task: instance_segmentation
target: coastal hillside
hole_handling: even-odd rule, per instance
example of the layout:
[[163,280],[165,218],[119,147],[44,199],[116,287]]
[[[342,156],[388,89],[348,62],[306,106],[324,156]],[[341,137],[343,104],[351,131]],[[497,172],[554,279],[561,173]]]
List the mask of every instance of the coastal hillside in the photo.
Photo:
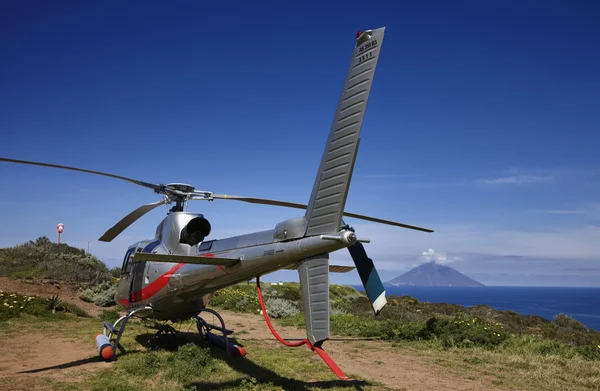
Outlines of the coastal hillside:
[[483,284],[470,278],[463,274],[448,266],[442,265],[433,262],[429,262],[416,267],[409,271],[387,282],[389,284],[397,286],[478,286],[484,286]]
[[57,285],[68,284],[70,290],[77,293],[82,300],[104,307],[116,304],[115,295],[117,291],[116,281],[120,274],[120,268],[109,270],[103,262],[93,255],[82,249],[76,248],[64,243],[58,244],[51,241],[46,237],[40,237],[34,240],[8,248],[0,248],[0,277],[6,277],[12,279],[22,279],[33,283],[40,282],[51,283]]
[[[223,314],[228,325],[236,331],[235,338],[252,354],[247,361],[226,361],[211,350],[188,345],[175,349],[170,347],[152,352],[137,350],[155,333],[134,321],[122,341],[134,354],[121,356],[118,364],[107,368],[94,361],[97,353],[89,338],[101,328],[100,319],[114,320],[121,315],[113,309],[91,308],[91,303],[76,301],[90,295],[111,295],[103,286],[114,287],[116,280],[111,278],[96,285],[53,281],[59,289],[32,278],[22,280],[19,275],[30,275],[36,259],[45,260],[47,267],[34,269],[36,278],[56,277],[64,260],[62,254],[72,253],[74,259],[95,259],[83,251],[64,245],[57,247],[42,239],[1,251],[5,272],[13,277],[0,277],[0,327],[11,331],[1,342],[7,344],[9,353],[32,349],[34,355],[26,360],[14,355],[0,361],[0,388],[14,389],[2,376],[13,376],[21,386],[15,389],[31,389],[30,376],[22,371],[26,366],[42,375],[48,374],[44,368],[58,368],[69,362],[89,361],[93,369],[78,384],[66,383],[69,377],[63,368],[52,373],[60,378],[51,388],[86,390],[107,388],[106,379],[115,379],[110,388],[123,383],[126,390],[253,389],[275,390],[284,389],[345,389],[345,385],[314,383],[315,379],[332,380],[332,373],[317,359],[307,368],[310,350],[283,348],[270,333],[262,318],[255,284],[251,281],[225,288],[216,292],[209,305]],[[387,387],[419,390],[438,389],[441,383],[447,389],[494,390],[498,389],[575,390],[599,389],[600,333],[563,314],[557,314],[552,321],[535,316],[524,316],[512,311],[499,311],[485,305],[470,307],[451,304],[422,302],[411,296],[388,296],[388,304],[376,317],[367,297],[351,287],[331,284],[330,288],[332,340],[326,343],[326,348],[342,367],[353,373],[383,382]],[[277,284],[261,283],[267,311],[284,338],[303,338],[305,331],[301,289],[297,282],[286,282]],[[111,274],[105,265],[93,263],[91,270]],[[167,379],[169,383],[152,385],[154,375]],[[209,372],[197,372],[211,364],[210,384],[204,384]],[[173,325],[184,330],[194,330],[188,322]],[[366,382],[364,390],[382,389],[376,384]],[[434,377],[414,378],[420,373],[435,373]],[[57,271],[52,268],[52,259],[60,259]],[[37,334],[42,323],[45,334],[42,340]],[[60,339],[68,328],[71,340]],[[67,287],[73,287],[75,294],[67,294]],[[457,373],[448,374],[448,368],[454,368]],[[379,378],[381,373],[390,374],[384,379]],[[398,362],[408,363],[400,369]],[[257,368],[256,363],[270,370]],[[63,278],[74,278],[66,273]],[[18,262],[19,253],[24,261]]]

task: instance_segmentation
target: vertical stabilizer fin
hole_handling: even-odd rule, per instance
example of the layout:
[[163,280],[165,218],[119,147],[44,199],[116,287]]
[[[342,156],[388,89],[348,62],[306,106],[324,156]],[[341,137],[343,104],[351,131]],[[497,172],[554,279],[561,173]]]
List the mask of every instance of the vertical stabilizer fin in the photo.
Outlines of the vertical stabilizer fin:
[[344,85],[321,161],[305,216],[308,222],[306,235],[309,236],[339,231],[357,151],[360,132],[384,36],[385,27],[374,30],[368,30],[359,34]]
[[303,298],[304,311],[307,337],[311,344],[320,346],[320,344],[329,338],[329,254],[324,254],[309,258],[299,263],[299,274]]

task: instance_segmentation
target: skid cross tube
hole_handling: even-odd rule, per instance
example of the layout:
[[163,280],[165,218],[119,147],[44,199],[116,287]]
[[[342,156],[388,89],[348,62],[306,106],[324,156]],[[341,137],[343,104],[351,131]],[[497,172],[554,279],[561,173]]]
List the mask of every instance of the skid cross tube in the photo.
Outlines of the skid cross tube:
[[334,361],[320,346],[312,345],[308,339],[306,338],[298,342],[290,342],[285,340],[275,331],[269,318],[265,307],[261,289],[259,276],[256,277],[257,291],[259,301],[263,315],[268,327],[276,339],[286,346],[292,347],[296,347],[304,345],[318,354],[340,380],[353,380],[344,374]]

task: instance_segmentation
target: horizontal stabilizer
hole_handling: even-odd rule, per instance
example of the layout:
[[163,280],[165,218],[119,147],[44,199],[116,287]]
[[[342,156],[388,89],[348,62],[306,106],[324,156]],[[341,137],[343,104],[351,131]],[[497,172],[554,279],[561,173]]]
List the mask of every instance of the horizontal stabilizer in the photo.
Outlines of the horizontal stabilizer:
[[180,263],[206,265],[228,266],[232,266],[239,262],[239,259],[196,256],[173,255],[167,254],[157,254],[140,252],[135,254],[133,258],[136,261],[150,261],[155,262]]
[[[329,272],[340,273],[346,273],[351,271],[355,269],[355,267],[350,266],[330,265],[329,266]],[[284,268],[282,269],[289,270],[297,270],[299,266],[295,265],[291,265]]]

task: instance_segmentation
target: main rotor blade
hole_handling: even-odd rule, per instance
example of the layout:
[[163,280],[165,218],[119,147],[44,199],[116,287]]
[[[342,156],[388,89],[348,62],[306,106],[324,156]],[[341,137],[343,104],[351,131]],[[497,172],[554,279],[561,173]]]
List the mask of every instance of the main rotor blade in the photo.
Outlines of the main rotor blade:
[[161,205],[166,203],[165,200],[162,200],[157,202],[146,204],[140,207],[133,211],[122,219],[107,231],[99,240],[105,242],[110,242],[117,236],[134,222],[141,217],[155,208]]
[[401,223],[382,219],[348,212],[344,212],[344,216],[375,222],[389,225],[401,227],[430,233],[435,231],[430,229]]
[[[218,199],[235,200],[257,204],[273,205],[301,209],[306,209],[307,205],[303,204],[262,198],[238,196],[222,194],[212,194],[212,198]],[[369,216],[352,213],[348,212],[344,212],[343,215],[349,217],[360,219],[383,224],[421,231],[430,233],[435,231],[430,229],[401,223]]]
[[259,204],[271,205],[288,207],[300,209],[306,209],[307,205],[303,204],[262,198],[250,197],[238,196],[222,194],[212,194],[211,197],[217,199],[236,200],[250,203]]
[[64,169],[95,174],[104,176],[123,180],[148,188],[155,190],[159,190],[161,187],[158,185],[145,182],[117,175],[96,171],[90,170],[67,166],[53,164],[40,162],[36,162],[23,160],[12,159],[0,157],[0,161],[15,163],[34,165],[41,166]]

